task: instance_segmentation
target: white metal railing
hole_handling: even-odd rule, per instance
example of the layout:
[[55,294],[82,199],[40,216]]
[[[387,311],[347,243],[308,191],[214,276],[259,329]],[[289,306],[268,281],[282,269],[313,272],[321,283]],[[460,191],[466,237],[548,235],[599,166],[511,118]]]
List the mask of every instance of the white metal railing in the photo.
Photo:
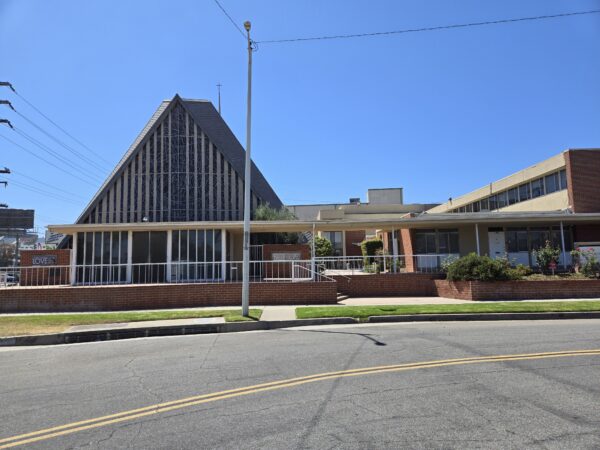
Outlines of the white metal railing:
[[382,255],[363,257],[364,256],[319,257],[315,259],[320,272],[328,276],[339,275],[347,276],[352,275],[380,273],[441,273],[445,262],[459,257],[459,254],[429,254],[425,255]]
[[[122,284],[200,283],[234,283],[242,281],[242,261],[216,261],[214,262],[185,262],[128,264],[90,264],[66,266],[0,267],[0,288],[23,287],[65,286],[71,284],[79,286],[96,286]],[[292,282],[315,281],[335,281],[334,279],[315,269],[314,262],[310,260],[263,261],[250,261],[250,282]]]

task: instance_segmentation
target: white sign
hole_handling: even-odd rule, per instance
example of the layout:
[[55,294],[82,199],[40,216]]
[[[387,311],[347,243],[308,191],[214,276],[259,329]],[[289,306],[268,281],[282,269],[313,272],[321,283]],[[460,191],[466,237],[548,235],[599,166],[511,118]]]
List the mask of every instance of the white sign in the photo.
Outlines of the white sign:
[[33,256],[32,259],[32,265],[35,266],[47,266],[56,265],[57,258],[56,255],[40,255],[38,256]]
[[292,261],[301,260],[301,252],[297,251],[299,252],[273,252],[272,255],[272,260],[277,261]]

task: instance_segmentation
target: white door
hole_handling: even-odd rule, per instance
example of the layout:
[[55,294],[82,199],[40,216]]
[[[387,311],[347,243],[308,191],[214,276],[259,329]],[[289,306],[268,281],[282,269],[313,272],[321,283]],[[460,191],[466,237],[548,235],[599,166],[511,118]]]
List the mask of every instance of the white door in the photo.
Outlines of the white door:
[[494,259],[498,258],[505,257],[506,252],[505,247],[505,235],[504,231],[488,231],[489,243],[489,256]]

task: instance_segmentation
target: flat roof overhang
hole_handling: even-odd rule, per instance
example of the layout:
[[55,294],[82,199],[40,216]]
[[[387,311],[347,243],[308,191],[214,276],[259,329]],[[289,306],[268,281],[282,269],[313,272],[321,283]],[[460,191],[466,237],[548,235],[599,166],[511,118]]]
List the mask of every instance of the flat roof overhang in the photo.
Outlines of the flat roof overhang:
[[[290,232],[321,231],[340,231],[374,229],[386,231],[403,228],[421,228],[454,227],[464,225],[477,224],[496,225],[557,224],[561,222],[566,225],[573,224],[600,223],[600,213],[582,213],[578,214],[565,212],[519,213],[509,213],[494,212],[490,213],[459,213],[421,214],[415,217],[369,220],[334,220],[300,221],[296,220],[286,221],[251,221],[251,232],[258,233]],[[231,231],[243,231],[243,221],[205,221],[203,222],[153,222],[102,224],[79,224],[49,225],[48,229],[53,232],[71,235],[77,232],[112,231],[155,231],[197,229],[219,229]]]

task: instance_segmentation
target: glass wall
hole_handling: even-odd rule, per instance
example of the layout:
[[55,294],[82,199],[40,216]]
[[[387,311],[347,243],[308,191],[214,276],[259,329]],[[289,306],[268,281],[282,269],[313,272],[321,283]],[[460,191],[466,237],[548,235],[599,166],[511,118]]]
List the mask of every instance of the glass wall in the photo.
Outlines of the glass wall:
[[413,253],[417,255],[436,254],[459,254],[459,237],[457,229],[418,229],[414,231],[414,246]]
[[553,193],[558,191],[567,189],[567,181],[566,170],[563,169],[525,183],[513,188],[503,191],[469,204],[454,209],[449,212],[457,213],[491,211],[521,202]]
[[[506,250],[509,261],[513,264],[521,264],[534,266],[537,265],[533,252],[537,249],[545,246],[546,241],[550,241],[553,246],[562,250],[562,242],[560,226],[541,226],[539,227],[510,227],[505,229],[505,234]],[[564,264],[569,265],[571,261],[570,256],[570,252],[573,248],[572,229],[568,226],[564,226],[565,262],[562,261],[562,254],[560,264]]]
[[343,233],[340,231],[328,231],[326,232],[322,232],[322,236],[330,241],[333,247],[333,256],[343,256]]
[[126,282],[126,272],[128,239],[127,232],[83,232],[77,234],[76,284],[98,284],[121,283]]
[[172,232],[172,258],[171,281],[215,280],[224,278],[222,271],[222,262],[225,255],[222,254],[222,240],[223,238],[221,230],[180,230]]

